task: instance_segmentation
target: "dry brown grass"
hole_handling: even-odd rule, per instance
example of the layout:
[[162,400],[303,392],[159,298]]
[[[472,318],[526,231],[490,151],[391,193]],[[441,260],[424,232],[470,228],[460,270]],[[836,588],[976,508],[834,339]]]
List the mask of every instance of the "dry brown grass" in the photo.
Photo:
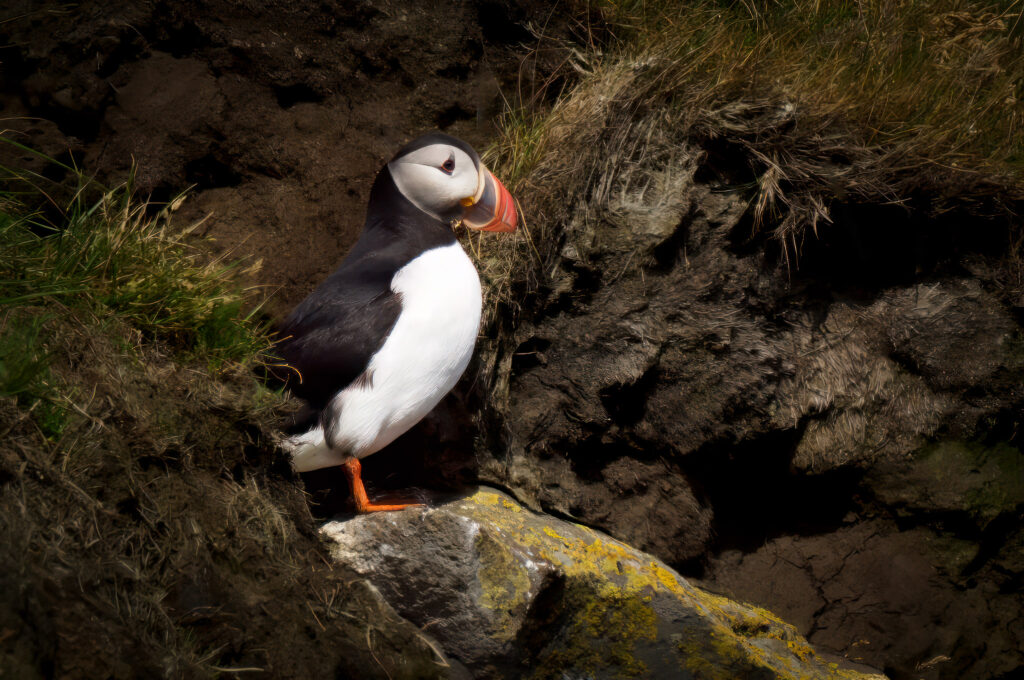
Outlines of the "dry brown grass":
[[521,202],[524,229],[515,239],[473,240],[488,293],[485,321],[490,341],[483,343],[484,372],[499,405],[507,388],[507,364],[515,347],[514,328],[573,286],[557,263],[588,256],[594,220],[613,220],[631,196],[672,195],[673,169],[695,162],[703,164],[710,181],[748,197],[752,237],[767,235],[779,242],[790,266],[798,267],[803,244],[829,227],[832,206],[839,204],[901,205],[929,216],[953,210],[962,215],[994,218],[1010,226],[1006,247],[1020,249],[1019,210],[1024,201],[1024,3],[945,0],[935,3],[789,1],[785,2],[597,3],[589,6],[604,22],[588,45],[567,48],[577,80],[548,106],[539,94],[506,115],[499,139],[485,157]]
[[574,65],[580,73],[577,85],[548,108],[524,108],[507,113],[500,139],[486,156],[521,200],[527,228],[516,244],[481,242],[485,274],[491,279],[493,301],[515,304],[511,291],[533,290],[560,249],[569,214],[607,207],[613,187],[642,181],[680,147],[728,149],[737,173],[745,173],[755,229],[769,231],[795,257],[802,239],[829,221],[829,206],[835,202],[907,203],[935,212],[952,209],[1001,216],[1012,215],[1024,197],[1024,3],[946,2],[934,3],[792,1],[780,3],[631,3],[597,4],[612,37],[592,49],[575,51]]

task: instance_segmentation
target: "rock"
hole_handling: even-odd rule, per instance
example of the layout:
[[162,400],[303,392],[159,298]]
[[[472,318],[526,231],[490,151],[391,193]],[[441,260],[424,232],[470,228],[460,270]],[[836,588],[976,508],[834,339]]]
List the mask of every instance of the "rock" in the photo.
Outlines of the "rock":
[[398,612],[436,638],[452,663],[452,677],[611,678],[625,677],[682,678],[876,678],[823,661],[793,627],[768,612],[697,589],[657,559],[595,530],[529,511],[501,492],[482,488],[472,494],[428,509],[366,515],[326,524],[322,530],[335,560],[371,581]]

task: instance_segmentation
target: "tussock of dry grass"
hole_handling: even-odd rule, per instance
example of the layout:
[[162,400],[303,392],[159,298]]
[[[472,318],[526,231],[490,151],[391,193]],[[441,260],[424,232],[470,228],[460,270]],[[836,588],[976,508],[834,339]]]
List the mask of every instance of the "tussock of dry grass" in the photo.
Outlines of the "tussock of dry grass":
[[747,195],[753,232],[777,239],[790,266],[798,266],[803,243],[830,228],[831,207],[838,204],[902,205],[928,215],[949,211],[994,219],[1009,225],[1008,248],[1021,248],[1018,214],[1024,196],[1024,3],[944,0],[934,3],[788,1],[784,2],[598,3],[588,6],[605,21],[589,46],[570,49],[577,78],[551,105],[533,104],[507,113],[499,139],[485,158],[521,202],[524,230],[515,240],[480,239],[475,244],[489,297],[484,316],[491,340],[483,345],[484,372],[499,405],[506,388],[508,363],[516,343],[511,331],[550,300],[571,292],[565,262],[587,259],[594,220],[616,221],[618,212],[635,197],[670,196],[674,172],[701,163],[705,180]]
[[[515,280],[519,292],[534,289],[560,248],[568,215],[607,206],[612,186],[622,186],[622,173],[654,173],[673,148],[726,151],[745,178],[755,225],[786,244],[788,254],[798,254],[800,240],[827,224],[832,202],[906,203],[937,212],[952,208],[1006,217],[1024,198],[1024,2],[857,3],[793,0],[779,3],[597,3],[612,36],[588,52],[575,52],[579,82],[549,109],[521,109],[507,114],[501,137],[486,157],[521,200],[529,232],[517,245],[484,243],[485,263],[492,282]],[[491,287],[497,302],[513,302],[509,284]]]

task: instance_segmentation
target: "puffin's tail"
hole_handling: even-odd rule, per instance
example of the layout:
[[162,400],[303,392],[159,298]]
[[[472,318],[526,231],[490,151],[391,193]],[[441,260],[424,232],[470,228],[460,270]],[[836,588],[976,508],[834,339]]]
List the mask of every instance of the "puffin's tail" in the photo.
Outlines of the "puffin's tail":
[[289,436],[281,444],[282,448],[291,454],[293,468],[298,472],[306,472],[322,468],[340,465],[349,457],[343,455],[338,451],[329,447],[325,440],[323,428],[317,422],[316,426],[300,434]]

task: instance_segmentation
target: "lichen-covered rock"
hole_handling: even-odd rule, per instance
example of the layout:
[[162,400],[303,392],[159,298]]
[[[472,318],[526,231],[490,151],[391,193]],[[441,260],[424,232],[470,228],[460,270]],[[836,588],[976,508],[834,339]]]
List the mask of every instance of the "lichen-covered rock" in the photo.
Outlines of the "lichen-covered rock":
[[608,678],[631,677],[666,678],[872,678],[822,660],[791,627],[768,612],[697,589],[657,559],[592,529],[529,511],[502,493],[482,488],[471,495],[430,509],[366,515],[325,525],[322,530],[337,561],[371,580],[398,612],[436,638],[453,664],[452,677]]

